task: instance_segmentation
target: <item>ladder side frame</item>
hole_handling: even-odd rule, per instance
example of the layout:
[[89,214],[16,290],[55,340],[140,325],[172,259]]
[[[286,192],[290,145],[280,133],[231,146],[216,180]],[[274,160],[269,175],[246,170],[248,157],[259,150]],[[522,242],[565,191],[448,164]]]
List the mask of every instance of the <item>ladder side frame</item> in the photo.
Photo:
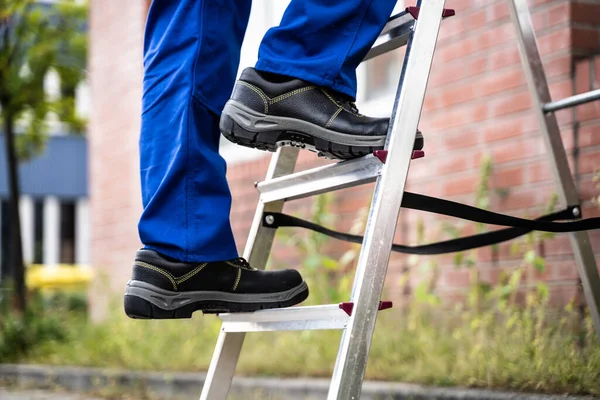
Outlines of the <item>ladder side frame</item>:
[[[511,18],[516,28],[519,51],[526,76],[528,85],[533,101],[533,107],[538,120],[546,148],[551,159],[553,177],[559,189],[558,194],[563,205],[570,206],[576,206],[580,204],[579,196],[569,166],[555,112],[544,112],[544,108],[552,103],[547,81],[538,48],[530,11],[526,0],[509,0]],[[598,338],[600,341],[600,279],[589,237],[586,231],[569,233],[579,274]],[[580,216],[581,210],[576,208],[574,217]]]
[[361,253],[358,262],[351,301],[356,305],[343,334],[327,400],[348,400],[360,398],[366,365],[377,316],[379,303],[383,289],[394,236],[411,160],[413,144],[421,113],[445,3],[445,0],[418,1],[420,7],[419,18],[415,25],[415,31],[408,43],[390,126],[386,142],[388,157],[376,184]]
[[[222,324],[221,329],[199,400],[226,400],[234,375],[245,337],[246,332],[227,332]],[[262,221],[263,212],[282,212],[284,201],[266,203],[259,199],[256,211],[243,256],[257,269],[265,269],[271,250],[276,231],[277,230],[263,226]],[[272,157],[266,177],[267,180],[290,174],[294,171],[299,152],[299,148],[284,147],[277,150],[276,154]]]

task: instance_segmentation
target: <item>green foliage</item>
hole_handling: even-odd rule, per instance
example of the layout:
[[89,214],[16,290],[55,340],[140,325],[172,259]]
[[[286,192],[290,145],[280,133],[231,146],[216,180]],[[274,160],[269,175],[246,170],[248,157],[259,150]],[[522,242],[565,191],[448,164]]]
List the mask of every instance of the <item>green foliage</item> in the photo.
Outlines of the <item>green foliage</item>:
[[30,301],[27,309],[24,314],[20,315],[12,312],[9,306],[7,298],[0,300],[0,363],[14,362],[26,356],[32,348],[50,343],[57,343],[64,342],[67,338],[66,332],[68,328],[64,318],[69,310],[63,307],[56,305],[48,307],[39,295],[34,295]]
[[[0,114],[5,124],[15,127],[17,132],[17,153],[21,159],[32,157],[43,148],[46,135],[46,117],[53,112],[64,125],[79,133],[84,129],[85,121],[75,115],[74,100],[76,85],[84,79],[87,47],[87,37],[84,31],[87,17],[87,6],[78,4],[73,1],[62,1],[50,7],[44,6],[34,0],[0,0]],[[49,98],[44,90],[44,81],[48,73],[53,70],[60,76],[61,86],[61,96],[57,99]]]
[[[576,344],[574,327],[579,324],[578,312],[570,307],[552,312],[543,304],[527,310],[510,305],[503,309],[489,309],[483,313],[467,309],[445,309],[416,302],[404,311],[392,309],[379,314],[366,375],[367,379],[402,381],[433,385],[479,387],[557,393],[574,393],[600,395],[600,350],[589,316],[585,320],[583,348]],[[90,324],[83,317],[62,318],[58,320],[65,339],[52,338],[41,341],[28,352],[13,361],[54,365],[77,365],[142,370],[179,371],[205,371],[208,367],[221,324],[216,317],[197,314],[190,320],[156,321],[130,320],[123,315],[121,307],[115,305],[109,318],[100,324]],[[248,334],[236,374],[255,376],[307,376],[330,377],[340,341],[340,331],[302,331]],[[7,334],[2,330],[0,336]]]

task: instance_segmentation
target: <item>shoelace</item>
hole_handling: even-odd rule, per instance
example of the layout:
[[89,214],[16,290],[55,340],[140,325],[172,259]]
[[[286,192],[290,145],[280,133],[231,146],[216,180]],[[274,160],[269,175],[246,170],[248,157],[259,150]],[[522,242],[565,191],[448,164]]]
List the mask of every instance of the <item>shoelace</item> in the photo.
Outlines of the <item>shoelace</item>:
[[346,108],[344,109],[350,108],[351,111],[356,114],[360,114],[356,104],[353,99],[352,99],[348,96],[341,93],[335,92],[331,92],[327,91],[327,92],[341,107]]
[[238,258],[231,261],[231,262],[236,265],[240,266],[240,267],[249,269],[253,270],[256,268],[253,268],[247,260],[242,257],[240,257]]

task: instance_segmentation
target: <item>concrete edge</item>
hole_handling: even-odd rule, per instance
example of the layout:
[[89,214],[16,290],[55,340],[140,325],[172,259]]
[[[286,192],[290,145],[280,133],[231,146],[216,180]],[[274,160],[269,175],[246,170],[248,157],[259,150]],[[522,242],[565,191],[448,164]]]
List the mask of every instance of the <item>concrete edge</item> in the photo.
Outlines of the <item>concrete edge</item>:
[[[69,391],[81,393],[99,392],[110,389],[126,392],[143,393],[163,399],[193,399],[198,398],[206,376],[204,373],[176,372],[150,372],[78,367],[71,367],[40,365],[0,364],[0,380],[18,386],[45,389],[59,388]],[[545,400],[552,399],[581,400],[600,399],[600,397],[532,394],[480,389],[428,387],[414,384],[366,381],[363,386],[362,400],[430,399],[437,400],[474,400],[478,399],[495,400]],[[264,398],[295,400],[322,399],[326,398],[329,383],[327,379],[254,378],[236,377],[233,382],[231,393],[244,399],[249,393],[259,393]]]

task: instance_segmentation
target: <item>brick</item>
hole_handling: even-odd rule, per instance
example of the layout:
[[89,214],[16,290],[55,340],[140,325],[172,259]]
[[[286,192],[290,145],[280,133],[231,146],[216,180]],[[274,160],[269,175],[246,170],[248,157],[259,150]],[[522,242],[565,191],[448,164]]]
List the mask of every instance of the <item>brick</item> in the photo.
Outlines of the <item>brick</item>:
[[594,86],[592,85],[590,77],[591,65],[590,61],[586,59],[578,62],[575,65],[575,87],[576,93],[582,93],[591,90]]
[[563,284],[559,286],[554,286],[550,288],[549,304],[552,306],[562,306],[571,302],[574,302],[575,304],[579,304],[581,300],[580,297],[579,289],[575,282],[574,282],[569,285]]
[[452,134],[446,134],[442,135],[446,151],[447,150],[455,150],[457,149],[471,147],[475,145],[479,142],[479,136],[476,131],[472,130],[468,130]]
[[520,67],[518,68],[513,68],[492,74],[481,81],[480,88],[480,96],[487,96],[519,87],[525,83],[525,79],[523,71]]
[[467,157],[445,157],[438,161],[437,169],[440,174],[448,174],[460,171],[466,170],[472,167],[471,159]]
[[487,8],[488,13],[489,17],[489,21],[502,22],[509,19],[510,15],[508,4],[507,2],[499,2]]
[[491,182],[492,187],[499,188],[507,188],[521,185],[524,181],[524,171],[523,166],[520,165],[516,167],[504,168],[495,168],[492,173]]
[[494,70],[515,64],[521,65],[520,55],[515,42],[514,45],[503,47],[496,49],[489,54],[490,62],[490,69]]
[[597,133],[600,132],[600,121],[591,125],[585,125],[580,127],[579,132],[578,139],[578,143],[580,147],[588,147],[600,145],[600,134]]
[[572,42],[571,41],[571,31],[565,28],[557,31],[551,32],[547,34],[541,35],[537,37],[539,50],[541,55],[545,55],[553,53],[562,50],[568,50]]
[[463,107],[451,110],[449,110],[441,115],[437,116],[432,120],[431,125],[432,130],[443,130],[462,126],[471,123],[483,120],[487,117],[488,108],[486,104],[479,104],[472,107]]
[[600,52],[600,32],[596,29],[576,28],[572,28],[571,37],[571,47],[573,48],[573,52],[577,54],[594,54]]
[[591,149],[586,149],[582,150],[579,156],[579,171],[581,174],[590,173],[594,172],[600,168],[600,148],[593,148]]
[[457,59],[462,59],[468,55],[474,53],[478,48],[478,37],[467,37],[465,38],[457,38],[457,40],[450,43],[439,49],[436,53],[436,58],[444,62],[451,61]]
[[499,119],[484,129],[483,134],[483,140],[486,142],[490,142],[521,136],[534,130],[537,128],[537,123],[533,115],[523,117],[505,119],[503,120]]
[[474,192],[477,182],[477,177],[470,175],[453,178],[445,179],[443,183],[444,190],[445,196],[452,196],[460,194],[465,194]]
[[[543,153],[543,143],[541,142],[541,138],[535,137],[530,137],[528,138],[523,138],[519,140],[513,140],[496,143],[492,146],[490,148],[492,156],[492,160],[495,165],[512,161],[526,159]],[[479,164],[478,158],[481,156],[476,155],[476,163]]]
[[510,188],[508,196],[500,201],[501,206],[505,210],[516,210],[530,208],[538,205],[538,200],[536,190],[534,189]]
[[549,60],[544,59],[543,62],[544,68],[547,78],[551,78],[557,76],[566,75],[570,75],[571,69],[571,56],[567,54],[567,55],[560,56]]
[[563,99],[572,95],[573,93],[572,83],[571,80],[565,80],[563,81],[554,83],[549,86],[551,97],[551,99],[556,100]]
[[508,94],[497,100],[491,102],[490,109],[490,114],[495,117],[516,112],[525,110],[530,109],[532,105],[532,101],[530,93],[527,91],[512,94]]
[[528,165],[527,170],[528,177],[528,181],[532,183],[543,181],[551,180],[553,176],[552,177],[552,172],[551,167],[549,162],[545,160],[539,161]]
[[439,67],[434,69],[434,73],[431,79],[431,86],[437,87],[464,79],[476,77],[485,71],[487,67],[487,61],[485,57],[481,57],[469,60],[460,60],[449,63],[441,63],[437,55],[436,56],[434,62],[434,67]]
[[600,118],[600,101],[595,101],[577,106],[577,113],[579,121],[583,122],[584,121],[591,121]]
[[459,269],[447,269],[443,272],[444,282],[448,287],[457,288],[465,288],[469,286],[470,280],[470,270],[463,268]]
[[570,2],[570,8],[571,18],[573,22],[596,25],[600,24],[600,4],[593,4],[580,2],[574,1],[576,2]]
[[553,28],[559,26],[563,25],[567,25],[571,22],[570,8],[571,2],[562,2],[553,6],[546,12],[548,17],[548,26]]
[[449,89],[445,89],[439,96],[439,106],[445,108],[449,106],[466,102],[473,99],[477,97],[477,93],[476,88],[474,84],[465,84],[460,86]]

